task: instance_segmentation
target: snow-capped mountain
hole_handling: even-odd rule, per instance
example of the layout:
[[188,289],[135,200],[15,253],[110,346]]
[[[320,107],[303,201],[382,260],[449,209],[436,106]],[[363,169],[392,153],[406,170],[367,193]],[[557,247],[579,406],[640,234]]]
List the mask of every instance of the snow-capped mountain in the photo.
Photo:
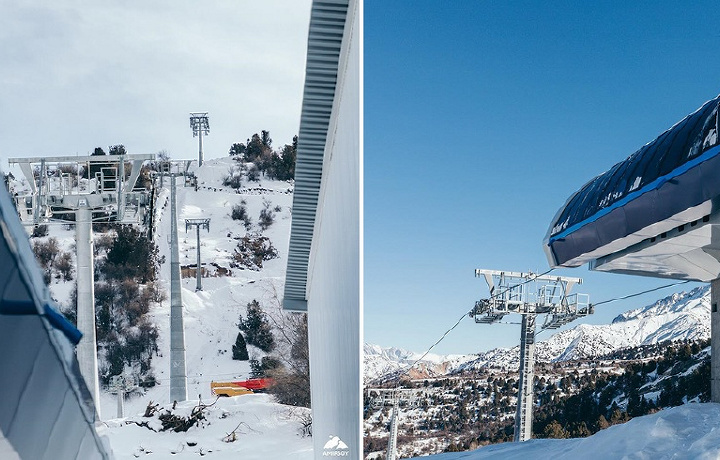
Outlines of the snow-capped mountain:
[[476,360],[478,355],[439,355],[430,353],[423,357],[421,353],[416,353],[393,347],[387,348],[365,343],[364,348],[364,373],[367,381],[371,381],[380,376],[395,374],[406,369],[422,357],[422,360],[413,367],[409,375],[413,378],[432,377],[450,373],[463,364]]
[[[549,339],[536,343],[536,360],[546,362],[596,358],[620,349],[653,344],[666,341],[707,339],[710,335],[710,291],[708,285],[688,292],[675,293],[648,306],[628,311],[616,317],[611,324],[601,325],[581,324],[573,328],[554,334]],[[411,377],[434,376],[486,367],[517,369],[519,362],[519,347],[509,348],[499,348],[475,355],[454,355],[442,356],[429,354],[417,366]],[[371,381],[406,368],[422,355],[395,348],[382,348],[376,345],[365,344],[365,379]]]

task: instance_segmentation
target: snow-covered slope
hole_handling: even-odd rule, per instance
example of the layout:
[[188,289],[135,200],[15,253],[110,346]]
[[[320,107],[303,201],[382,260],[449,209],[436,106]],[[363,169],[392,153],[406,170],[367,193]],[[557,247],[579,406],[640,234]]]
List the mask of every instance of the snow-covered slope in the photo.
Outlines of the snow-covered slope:
[[[196,236],[194,230],[185,234],[184,218],[211,218],[210,231],[201,230],[201,257],[214,276],[203,278],[203,291],[195,292],[196,280],[192,277],[182,279],[187,370],[189,407],[197,404],[198,397],[207,402],[215,399],[210,392],[210,381],[246,380],[250,373],[249,362],[232,360],[232,347],[239,331],[237,327],[240,315],[245,316],[248,302],[257,299],[270,317],[279,321],[282,314],[279,299],[282,294],[290,225],[292,198],[292,184],[281,181],[244,182],[239,191],[221,185],[223,180],[235,163],[230,157],[207,161],[195,171],[198,177],[198,190],[178,184],[177,193],[181,266],[194,265],[196,261]],[[236,458],[240,452],[247,458],[312,458],[312,441],[301,436],[302,420],[310,411],[277,404],[267,395],[230,397],[228,402],[221,405],[227,409],[203,428],[196,427],[185,433],[154,433],[146,428],[126,425],[127,420],[110,420],[107,432],[117,458],[134,458],[141,448],[164,452],[162,459],[188,439],[201,439],[195,447],[185,445],[184,453],[197,455],[204,442],[203,452],[214,458]],[[230,266],[237,239],[245,235],[246,231],[241,221],[232,220],[230,214],[232,206],[244,201],[254,225],[251,231],[258,231],[258,216],[267,201],[275,212],[275,222],[261,234],[270,238],[278,253],[278,258],[264,262],[262,270],[254,271]],[[159,330],[159,356],[154,357],[152,363],[159,385],[126,402],[125,414],[136,421],[150,400],[164,404],[169,403],[169,341],[170,307],[169,299],[150,311],[154,322]],[[169,263],[170,205],[167,186],[158,199],[158,227],[155,240],[166,261],[160,270],[161,283],[169,289]],[[116,397],[106,392],[101,396],[103,420],[115,418]],[[246,433],[231,445],[219,441],[241,421]],[[249,356],[260,358],[266,353],[248,345]],[[266,451],[266,456],[257,454]]]
[[[616,317],[611,324],[601,325],[581,324],[573,328],[555,334],[546,340],[536,343],[536,356],[539,361],[548,362],[599,357],[620,349],[658,343],[664,341],[708,339],[710,334],[710,313],[709,286],[697,288],[687,293],[676,293],[645,307],[628,311]],[[489,366],[516,370],[519,364],[519,347],[494,349],[477,355],[455,355],[447,356],[429,355],[423,360],[421,369],[427,369],[427,376],[438,375]],[[365,344],[365,380],[374,380],[381,376],[393,373],[410,365],[420,354],[394,348],[384,349],[375,345]]]
[[[149,418],[136,414],[123,419],[108,420],[98,432],[109,435],[116,460],[142,458],[154,459],[206,457],[212,459],[296,459],[309,460],[313,458],[312,446],[308,438],[298,436],[298,418],[309,413],[308,409],[287,407],[273,403],[269,395],[259,394],[220,399],[211,407],[204,410],[204,420],[186,432],[160,431],[161,423],[157,417]],[[178,405],[175,415],[188,416],[198,401],[187,401]]]
[[635,418],[626,423],[612,426],[589,437],[563,440],[549,439],[535,439],[520,443],[506,443],[487,446],[470,452],[448,453],[423,458],[435,460],[468,460],[501,459],[508,460],[545,459],[566,460],[582,458],[586,460],[627,459],[720,459],[720,405],[713,403],[696,404],[696,403],[665,409],[654,414]]

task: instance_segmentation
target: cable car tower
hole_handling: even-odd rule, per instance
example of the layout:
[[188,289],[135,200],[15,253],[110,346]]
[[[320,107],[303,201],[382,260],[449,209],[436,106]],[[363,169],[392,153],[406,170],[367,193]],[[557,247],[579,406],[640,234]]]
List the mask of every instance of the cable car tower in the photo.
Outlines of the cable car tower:
[[144,223],[147,217],[147,209],[150,200],[148,191],[141,187],[136,187],[143,162],[155,159],[155,155],[121,155],[68,156],[33,158],[9,158],[8,162],[19,166],[30,187],[30,194],[15,194],[15,204],[23,224],[34,226],[43,223],[74,223],[76,235],[77,279],[77,326],[83,336],[76,349],[80,371],[95,402],[98,418],[100,414],[95,323],[93,243],[92,221],[107,221],[122,224]]
[[367,393],[373,407],[377,409],[386,406],[392,406],[392,412],[390,424],[390,431],[386,456],[386,460],[397,460],[397,439],[399,412],[400,404],[413,405],[417,404],[419,400],[418,390],[412,389],[390,388],[373,388],[367,389]]
[[575,284],[582,284],[582,279],[526,273],[476,269],[475,273],[476,277],[484,276],[490,291],[490,297],[476,302],[475,306],[470,313],[476,323],[491,324],[499,321],[506,315],[513,313],[522,315],[520,346],[520,361],[517,408],[514,433],[514,442],[520,442],[532,438],[532,423],[535,335],[537,315],[545,314],[541,329],[556,329],[576,319],[592,313],[588,294],[569,294]]
[[169,241],[170,249],[171,294],[170,299],[171,306],[170,321],[170,401],[187,401],[186,349],[185,344],[181,275],[179,252],[178,229],[178,217],[176,193],[176,179],[179,175],[184,178],[185,186],[189,185],[189,168],[191,161],[187,160],[166,161],[159,164],[159,175],[161,179],[166,176],[170,176],[170,212],[171,228]]

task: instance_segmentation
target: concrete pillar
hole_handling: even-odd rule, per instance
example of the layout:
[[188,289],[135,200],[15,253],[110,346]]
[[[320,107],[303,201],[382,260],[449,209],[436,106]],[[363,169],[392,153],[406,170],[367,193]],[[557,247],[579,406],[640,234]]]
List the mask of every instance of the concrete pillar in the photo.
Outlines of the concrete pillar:
[[716,279],[711,282],[711,402],[720,402],[720,279]]
[[171,252],[170,256],[171,282],[170,349],[170,359],[171,363],[170,376],[170,401],[187,401],[187,382],[185,356],[183,313],[183,306],[182,302],[178,236],[176,194],[176,178],[172,174],[171,179]]
[[80,206],[77,211],[76,218],[76,245],[77,267],[77,328],[84,335],[77,346],[76,351],[80,369],[86,384],[92,395],[95,403],[98,420],[100,416],[99,389],[97,358],[95,319],[94,292],[93,251],[92,225],[91,221],[92,211],[86,206]]

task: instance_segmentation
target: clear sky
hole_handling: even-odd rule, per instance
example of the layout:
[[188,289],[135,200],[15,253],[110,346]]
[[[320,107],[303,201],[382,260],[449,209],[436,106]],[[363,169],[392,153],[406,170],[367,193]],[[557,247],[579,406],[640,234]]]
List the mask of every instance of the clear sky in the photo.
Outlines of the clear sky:
[[127,1],[53,0],[0,0],[0,168],[7,168],[6,158],[14,157],[87,154],[95,148],[123,143],[130,153],[155,153],[165,148],[172,158],[197,158],[198,143],[189,126],[189,112],[208,111],[210,119],[210,134],[204,140],[205,158],[225,156],[233,142],[243,142],[254,133],[269,129],[275,147],[291,142],[299,126],[311,0],[272,0],[235,2],[224,0],[193,1],[179,0]]
[[[489,296],[484,280],[474,278],[474,268],[541,272],[549,268],[541,244],[553,216],[571,194],[720,92],[720,5],[716,2],[588,2],[574,1],[542,2],[440,1],[390,2],[366,0],[364,23],[364,127],[365,149],[364,332],[366,342],[423,351],[479,299]],[[434,350],[439,353],[470,353],[519,343],[519,325],[478,325],[468,318]],[[554,273],[585,278],[576,291],[588,293],[595,302],[670,283],[666,280],[590,272],[584,267]],[[609,323],[618,313],[650,303],[681,288],[675,288],[600,307],[589,323]]]

